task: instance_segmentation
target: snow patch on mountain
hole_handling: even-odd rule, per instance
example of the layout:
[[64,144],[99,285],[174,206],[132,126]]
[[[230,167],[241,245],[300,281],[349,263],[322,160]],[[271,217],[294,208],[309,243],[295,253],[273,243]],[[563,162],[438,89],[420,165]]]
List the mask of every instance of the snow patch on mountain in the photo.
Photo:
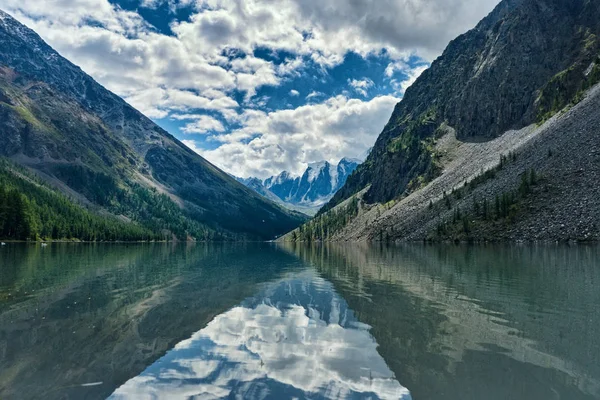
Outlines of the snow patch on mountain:
[[243,182],[249,182],[245,185],[265,196],[266,193],[274,195],[284,202],[295,206],[308,207],[316,210],[329,201],[344,184],[348,178],[361,162],[360,160],[351,158],[344,158],[337,164],[333,164],[327,161],[322,161],[308,164],[307,168],[302,176],[295,176],[286,171],[262,181],[262,187],[257,187],[256,179],[239,180]]
[[332,191],[337,191],[336,188],[338,188],[338,179],[340,175],[340,169],[341,161],[338,166],[334,166],[330,165],[329,167],[330,171],[330,175],[331,181],[330,179]]
[[308,175],[308,181],[310,182],[314,182],[320,175],[324,169],[330,165],[327,161],[320,161],[322,162],[311,163],[309,164],[307,169]]

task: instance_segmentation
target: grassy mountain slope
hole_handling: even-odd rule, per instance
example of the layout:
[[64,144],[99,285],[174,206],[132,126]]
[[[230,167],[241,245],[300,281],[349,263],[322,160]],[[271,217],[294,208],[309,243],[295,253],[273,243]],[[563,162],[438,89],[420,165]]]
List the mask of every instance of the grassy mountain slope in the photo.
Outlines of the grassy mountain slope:
[[362,200],[363,191],[285,237],[286,241],[326,240],[331,241],[379,241],[384,242],[433,240],[438,241],[575,241],[584,242],[600,240],[600,156],[600,83],[590,90],[578,104],[561,112],[539,127],[531,126],[520,130],[510,131],[495,139],[484,143],[460,142],[450,130],[436,142],[435,148],[442,155],[440,162],[445,172],[426,186],[397,201],[384,204],[368,204]]
[[[288,211],[248,189],[192,151],[114,94],[104,88],[52,49],[30,30],[0,10],[0,135],[4,144],[0,149],[0,154],[34,171],[48,182],[83,204],[96,206],[115,215],[121,215],[147,225],[156,230],[168,229],[181,238],[205,239],[214,235],[238,239],[270,239],[295,227],[306,219],[300,214]],[[155,192],[166,195],[171,203],[167,208],[177,205],[177,232],[154,215],[160,214],[165,206],[150,200]],[[202,229],[187,229],[184,219]]]

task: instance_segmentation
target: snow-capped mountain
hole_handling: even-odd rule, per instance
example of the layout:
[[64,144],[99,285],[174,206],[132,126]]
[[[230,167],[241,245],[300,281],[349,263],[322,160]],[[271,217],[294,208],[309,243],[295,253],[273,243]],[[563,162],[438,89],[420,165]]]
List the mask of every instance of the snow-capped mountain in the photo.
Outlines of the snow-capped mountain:
[[361,161],[357,159],[343,158],[337,165],[324,161],[309,164],[302,176],[295,176],[286,171],[267,179],[260,186],[258,178],[238,179],[244,184],[264,196],[270,198],[274,195],[282,201],[284,205],[291,206],[295,209],[301,210],[308,214],[314,214],[324,204],[330,200],[333,196],[345,183],[350,174],[357,168]]

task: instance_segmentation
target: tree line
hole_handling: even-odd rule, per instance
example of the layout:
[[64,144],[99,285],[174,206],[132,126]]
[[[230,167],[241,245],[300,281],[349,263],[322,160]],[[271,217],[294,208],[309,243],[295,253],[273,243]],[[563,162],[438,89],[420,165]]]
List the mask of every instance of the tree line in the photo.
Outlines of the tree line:
[[5,169],[0,174],[0,238],[12,240],[37,240],[41,239],[50,240],[75,239],[87,241],[113,241],[120,240],[125,241],[158,240],[165,239],[161,235],[137,224],[124,222],[114,217],[106,217],[94,214],[80,206],[75,204],[67,198],[19,177],[12,176]]
[[324,241],[330,238],[337,232],[344,228],[351,221],[359,214],[359,200],[354,196],[345,207],[339,207],[331,210],[326,213],[316,217],[315,218],[291,233],[291,240],[294,242],[303,242]]
[[187,217],[182,211],[168,196],[157,193],[135,184],[130,191],[121,194],[119,201],[105,202],[105,209],[116,215],[128,215],[120,218],[113,215],[102,215],[100,209],[90,210],[78,204],[71,199],[51,189],[36,177],[29,174],[23,169],[5,160],[0,160],[0,239],[9,240],[71,240],[94,241],[150,241],[194,238],[196,240],[230,240],[228,233],[217,231]]

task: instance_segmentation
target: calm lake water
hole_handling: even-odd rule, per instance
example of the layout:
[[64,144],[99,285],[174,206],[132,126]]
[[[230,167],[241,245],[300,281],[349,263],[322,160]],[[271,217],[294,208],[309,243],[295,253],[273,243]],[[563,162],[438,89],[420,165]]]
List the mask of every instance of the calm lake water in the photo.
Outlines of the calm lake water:
[[12,244],[0,247],[0,399],[71,399],[220,398],[265,399],[307,398],[380,399],[600,399],[600,251],[599,247],[521,246],[411,246],[389,247],[350,245],[280,247],[269,244],[227,245],[182,244],[122,245],[53,244],[43,248],[38,245]]

